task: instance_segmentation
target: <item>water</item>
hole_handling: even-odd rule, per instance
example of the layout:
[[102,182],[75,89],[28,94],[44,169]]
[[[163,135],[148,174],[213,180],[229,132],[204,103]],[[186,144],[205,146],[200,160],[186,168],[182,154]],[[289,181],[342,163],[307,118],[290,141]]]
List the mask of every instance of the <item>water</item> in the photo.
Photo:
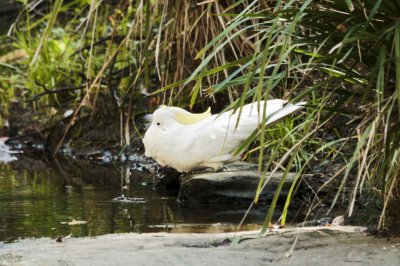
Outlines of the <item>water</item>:
[[[80,161],[66,162],[54,161],[46,164],[41,161],[19,156],[19,159],[5,164],[0,162],[0,241],[8,242],[23,238],[53,237],[70,235],[74,237],[99,235],[112,233],[135,232],[212,232],[233,231],[243,216],[246,208],[237,206],[205,204],[196,206],[182,207],[176,200],[176,195],[158,191],[153,188],[154,178],[152,174],[134,170],[125,166],[111,165],[101,165]],[[246,220],[246,224],[242,229],[255,229],[264,219],[265,212],[254,210]],[[67,224],[74,220],[88,223],[73,225]]]

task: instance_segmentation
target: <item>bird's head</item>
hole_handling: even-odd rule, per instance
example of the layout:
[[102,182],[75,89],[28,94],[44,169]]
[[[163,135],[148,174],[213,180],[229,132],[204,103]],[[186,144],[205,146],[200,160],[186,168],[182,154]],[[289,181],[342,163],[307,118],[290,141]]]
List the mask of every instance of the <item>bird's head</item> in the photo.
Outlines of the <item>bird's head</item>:
[[152,121],[150,127],[152,127],[155,129],[165,131],[172,126],[176,126],[176,119],[174,119],[174,115],[167,109],[163,108],[159,108],[153,113],[152,117]]
[[165,131],[172,127],[179,125],[191,125],[211,116],[210,109],[209,107],[204,113],[194,114],[187,111],[181,108],[177,107],[169,107],[162,105],[153,113],[150,127],[157,128],[160,130]]

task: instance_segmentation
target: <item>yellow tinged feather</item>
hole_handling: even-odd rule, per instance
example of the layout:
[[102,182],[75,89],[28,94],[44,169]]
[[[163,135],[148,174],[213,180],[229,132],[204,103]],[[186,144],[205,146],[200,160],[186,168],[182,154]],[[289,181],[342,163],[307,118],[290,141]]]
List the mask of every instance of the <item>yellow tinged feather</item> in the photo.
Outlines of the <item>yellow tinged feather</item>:
[[211,108],[209,107],[205,112],[201,113],[196,113],[198,114],[191,113],[183,109],[175,107],[169,107],[161,104],[160,108],[169,110],[175,115],[175,119],[182,124],[186,125],[190,125],[198,122],[207,118],[211,116]]
[[176,120],[182,124],[188,125],[196,123],[207,118],[211,116],[211,111],[210,106],[205,112],[197,114],[192,113],[188,112],[187,113],[179,112],[180,113],[176,112],[175,114],[176,116]]

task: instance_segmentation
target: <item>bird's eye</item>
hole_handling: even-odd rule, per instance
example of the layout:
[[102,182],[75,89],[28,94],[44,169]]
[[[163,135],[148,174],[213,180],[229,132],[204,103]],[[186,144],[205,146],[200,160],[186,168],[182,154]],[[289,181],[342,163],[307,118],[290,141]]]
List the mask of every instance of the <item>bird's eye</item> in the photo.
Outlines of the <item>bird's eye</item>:
[[160,122],[155,123],[157,124],[158,127],[160,124]]

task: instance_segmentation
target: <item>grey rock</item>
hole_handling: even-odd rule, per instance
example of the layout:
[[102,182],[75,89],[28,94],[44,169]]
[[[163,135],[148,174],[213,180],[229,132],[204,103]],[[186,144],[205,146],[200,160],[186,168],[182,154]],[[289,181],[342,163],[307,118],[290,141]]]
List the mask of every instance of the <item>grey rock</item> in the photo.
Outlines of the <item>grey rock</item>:
[[[227,165],[225,170],[220,172],[209,171],[190,174],[181,176],[181,181],[178,199],[181,203],[226,203],[247,204],[253,200],[262,174],[257,171],[257,166],[241,162]],[[260,202],[272,199],[276,189],[283,176],[283,172],[277,172],[272,175],[267,184],[260,197]],[[286,196],[291,185],[297,173],[289,173],[285,180],[280,196]],[[271,173],[267,173],[264,180],[267,180]]]

